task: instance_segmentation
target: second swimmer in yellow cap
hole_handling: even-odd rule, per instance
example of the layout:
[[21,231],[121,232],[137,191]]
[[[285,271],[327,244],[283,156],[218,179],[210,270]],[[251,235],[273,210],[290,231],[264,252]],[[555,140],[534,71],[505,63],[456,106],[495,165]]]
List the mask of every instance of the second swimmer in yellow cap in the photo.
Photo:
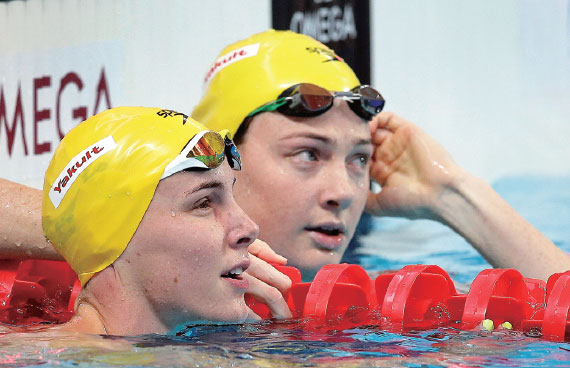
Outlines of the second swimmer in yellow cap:
[[233,133],[244,159],[244,170],[238,174],[235,192],[237,203],[260,225],[260,239],[265,241],[278,253],[286,257],[290,265],[298,267],[306,279],[310,279],[324,264],[339,263],[354,233],[368,196],[370,159],[373,151],[368,120],[382,109],[384,101],[380,93],[370,86],[362,86],[352,69],[330,48],[308,36],[288,31],[267,30],[225,47],[205,76],[203,97],[191,115],[212,130],[227,129]]
[[[298,267],[308,279],[325,264],[340,262],[364,209],[374,215],[432,219],[449,226],[464,237],[495,267],[516,268],[526,276],[546,279],[552,272],[562,272],[570,268],[570,258],[510,207],[489,185],[457,165],[446,150],[417,126],[392,113],[382,112],[383,98],[374,89],[362,85],[348,65],[327,46],[308,36],[288,31],[268,30],[226,46],[207,71],[204,80],[204,95],[191,115],[212,130],[230,129],[243,157],[244,170],[239,173],[235,191],[236,201],[260,227],[260,239],[267,241],[276,252],[287,257],[289,264]],[[382,191],[373,194],[369,189],[370,177],[381,185]]]
[[43,226],[45,235],[76,272],[83,286],[76,315],[65,327],[74,330],[122,335],[148,333],[165,333],[186,322],[198,320],[227,321],[244,321],[250,312],[243,301],[252,277],[244,273],[251,264],[247,248],[257,237],[258,227],[235,203],[232,193],[234,178],[232,169],[239,170],[241,166],[239,154],[225,132],[210,131],[189,117],[175,111],[155,108],[123,107],[105,111],[88,119],[70,131],[60,143],[46,172],[43,196]]

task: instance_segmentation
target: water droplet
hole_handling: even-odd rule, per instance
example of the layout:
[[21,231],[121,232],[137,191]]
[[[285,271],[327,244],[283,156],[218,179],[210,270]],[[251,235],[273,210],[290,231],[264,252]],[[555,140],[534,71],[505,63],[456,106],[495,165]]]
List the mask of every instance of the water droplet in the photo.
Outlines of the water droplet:
[[130,191],[127,191],[126,194],[128,196],[132,195],[131,194]]
[[174,217],[176,216],[176,214],[174,210],[171,211],[171,216]]
[[112,195],[110,194],[108,194],[108,198],[112,198]]
[[16,247],[20,247],[22,244],[22,242],[16,242],[15,245]]

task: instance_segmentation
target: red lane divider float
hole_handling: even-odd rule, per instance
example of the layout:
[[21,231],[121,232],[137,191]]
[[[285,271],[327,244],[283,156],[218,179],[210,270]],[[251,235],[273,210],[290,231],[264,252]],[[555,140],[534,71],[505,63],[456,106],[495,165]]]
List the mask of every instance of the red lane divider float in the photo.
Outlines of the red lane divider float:
[[23,261],[5,260],[0,260],[0,323],[15,325],[35,324],[48,322],[57,323],[67,322],[72,316],[75,302],[81,288],[80,283],[74,271],[65,262],[32,260]]
[[[511,269],[490,269],[482,271],[474,280],[467,294],[459,294],[448,274],[438,266],[428,265],[408,265],[396,272],[383,274],[372,281],[359,265],[325,265],[317,274],[312,282],[301,282],[301,275],[297,269],[287,266],[274,266],[291,278],[293,285],[285,297],[294,318],[306,318],[307,327],[329,326],[339,328],[361,325],[378,325],[387,330],[398,331],[428,329],[443,326],[451,326],[463,329],[478,328],[484,320],[491,319],[497,327],[508,321],[515,330],[522,331],[554,341],[570,341],[570,272],[552,275],[546,283],[539,279],[524,278],[518,271]],[[261,318],[271,318],[271,313],[266,305],[246,294],[246,302]]]
[[[448,326],[465,329],[478,328],[484,320],[492,320],[495,327],[508,321],[515,330],[522,331],[554,341],[570,341],[570,271],[552,275],[546,284],[543,280],[524,278],[518,271],[511,269],[488,269],[481,272],[474,280],[467,294],[458,294],[448,273],[436,265],[414,265],[406,266],[396,272],[384,273],[372,280],[361,266],[348,264],[325,265],[316,275],[312,282],[302,282],[300,270],[289,266],[274,266],[292,280],[292,287],[284,296],[294,318],[302,318],[307,328],[329,326],[338,329],[361,325],[378,325],[385,329],[394,331],[417,330]],[[73,307],[80,290],[78,278],[65,262],[29,260],[25,261],[0,261],[0,323],[22,325],[49,322],[59,323],[68,321],[73,314]],[[272,318],[268,306],[246,294],[246,304],[262,318]]]

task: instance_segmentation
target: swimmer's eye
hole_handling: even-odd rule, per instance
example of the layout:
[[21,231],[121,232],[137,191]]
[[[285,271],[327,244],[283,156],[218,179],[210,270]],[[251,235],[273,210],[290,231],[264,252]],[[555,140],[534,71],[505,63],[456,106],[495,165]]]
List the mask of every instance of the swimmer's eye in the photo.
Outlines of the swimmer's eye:
[[300,161],[305,162],[313,162],[318,160],[318,156],[316,151],[312,150],[305,149],[297,152],[293,155],[294,158]]
[[193,209],[202,210],[202,211],[209,210],[211,207],[211,200],[208,198],[203,198],[198,201],[197,201],[193,207]]
[[368,154],[357,154],[351,159],[350,164],[359,169],[366,169],[368,164],[370,160],[370,155]]

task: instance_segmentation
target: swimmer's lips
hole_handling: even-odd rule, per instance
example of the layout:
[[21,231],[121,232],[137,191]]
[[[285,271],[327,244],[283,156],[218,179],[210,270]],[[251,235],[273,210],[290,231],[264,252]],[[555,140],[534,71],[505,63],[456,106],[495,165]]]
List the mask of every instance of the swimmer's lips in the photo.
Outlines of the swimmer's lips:
[[222,274],[222,277],[237,279],[240,279],[242,274],[244,271],[245,270],[241,267],[239,267],[237,268],[232,270],[225,274]]
[[237,288],[246,290],[249,285],[247,280],[243,278],[243,272],[248,268],[250,264],[249,260],[241,263],[233,267],[229,270],[221,274],[221,277],[232,283]]
[[305,229],[309,231],[321,232],[322,233],[329,236],[337,236],[341,234],[344,234],[345,232],[344,226],[340,224],[323,224],[318,226],[310,227],[306,227]]
[[318,242],[321,247],[327,250],[332,250],[338,248],[341,244],[344,239],[346,231],[345,227],[341,224],[337,223],[326,223],[315,226],[309,226],[304,229],[314,234],[314,239]]

